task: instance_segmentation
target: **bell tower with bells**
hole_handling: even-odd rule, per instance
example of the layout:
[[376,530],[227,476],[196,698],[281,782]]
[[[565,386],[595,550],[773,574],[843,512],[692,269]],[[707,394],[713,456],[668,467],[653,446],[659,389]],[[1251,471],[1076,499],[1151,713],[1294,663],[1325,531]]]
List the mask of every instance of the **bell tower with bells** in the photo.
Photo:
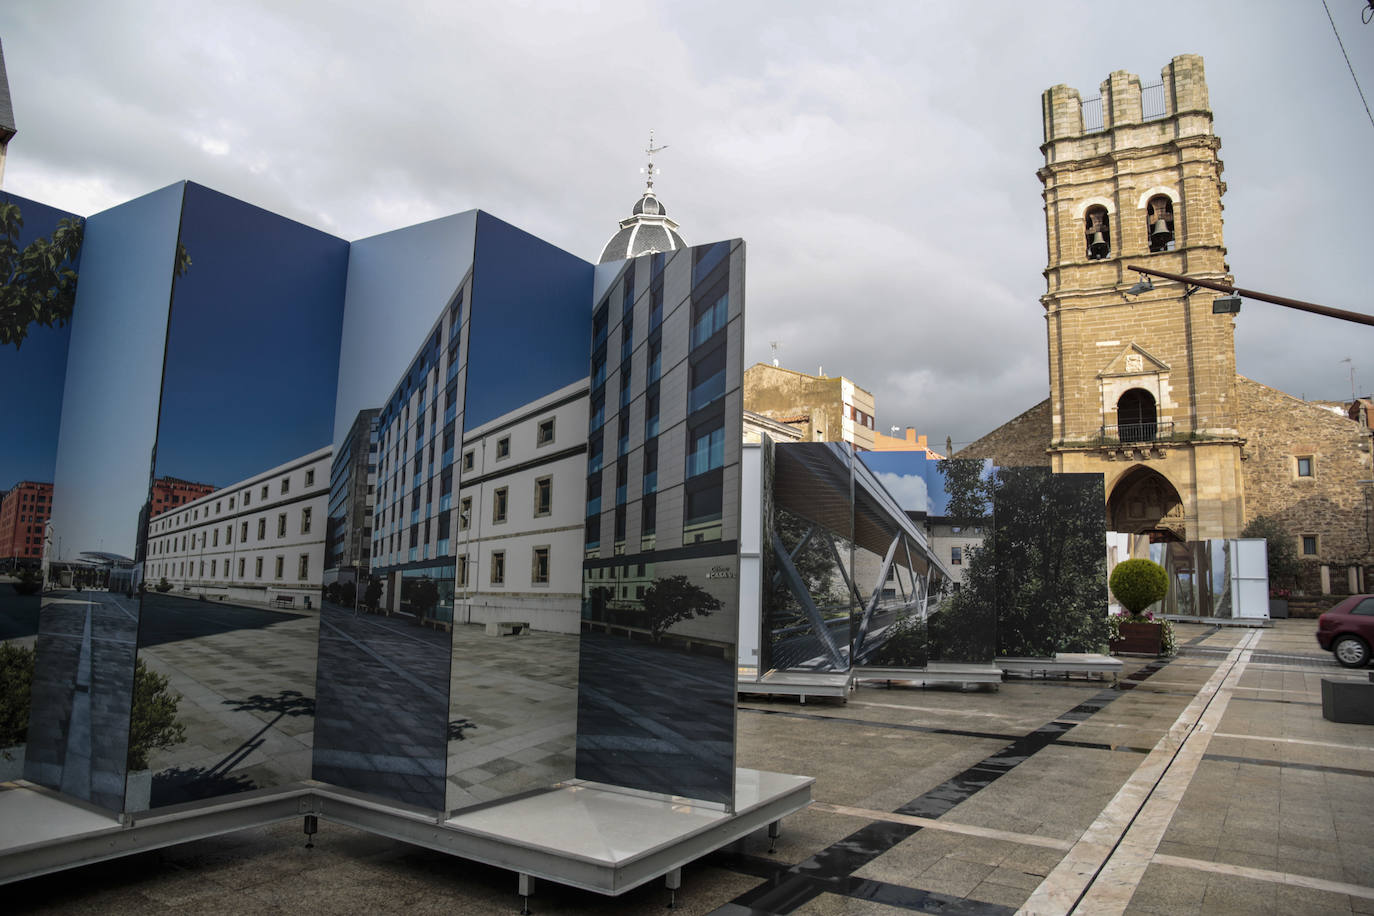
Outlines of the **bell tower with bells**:
[[1137,265],[1194,277],[1230,281],[1222,232],[1220,140],[1214,135],[1202,57],[1181,54],[1162,69],[1160,82],[1144,86],[1136,75],[1118,70],[1101,83],[1099,97],[1084,100],[1078,91],[1060,84],[1042,93],[1044,167],[1040,168],[1047,230],[1047,290],[1042,299],[1047,321],[1052,434],[1048,452],[1055,472],[1102,472],[1106,481],[1108,528],[1165,540],[1237,536],[1243,523],[1242,439],[1235,422],[1234,315],[1212,313],[1216,293],[1162,280],[1147,284],[1127,267]]

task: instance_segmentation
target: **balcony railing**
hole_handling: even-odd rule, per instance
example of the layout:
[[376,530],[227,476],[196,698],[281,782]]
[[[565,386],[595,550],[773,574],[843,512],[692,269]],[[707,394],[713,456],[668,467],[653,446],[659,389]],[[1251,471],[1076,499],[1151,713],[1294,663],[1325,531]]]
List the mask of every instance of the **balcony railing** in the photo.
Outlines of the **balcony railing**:
[[1146,443],[1173,439],[1174,433],[1173,422],[1168,420],[1158,421],[1102,426],[1100,437],[1103,444],[1119,444]]

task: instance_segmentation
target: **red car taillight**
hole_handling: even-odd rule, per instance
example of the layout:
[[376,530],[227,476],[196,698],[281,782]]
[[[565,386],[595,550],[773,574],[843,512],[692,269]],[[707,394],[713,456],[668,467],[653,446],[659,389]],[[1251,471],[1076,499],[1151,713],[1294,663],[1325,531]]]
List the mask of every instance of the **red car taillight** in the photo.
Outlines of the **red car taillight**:
[[1319,630],[1326,630],[1334,628],[1335,622],[1333,618],[1326,614],[1321,614],[1318,619],[1318,626]]

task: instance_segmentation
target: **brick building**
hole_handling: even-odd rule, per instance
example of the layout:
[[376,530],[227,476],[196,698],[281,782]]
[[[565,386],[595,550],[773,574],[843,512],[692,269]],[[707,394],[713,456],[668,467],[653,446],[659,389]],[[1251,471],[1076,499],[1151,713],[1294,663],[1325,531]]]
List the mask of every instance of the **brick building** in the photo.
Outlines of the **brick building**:
[[1054,86],[1042,95],[1045,164],[1038,172],[1044,188],[1048,256],[1046,310],[1050,397],[962,450],[960,457],[986,457],[1007,465],[1048,464],[1057,472],[1099,472],[1105,476],[1108,528],[1168,541],[1234,537],[1257,515],[1275,516],[1288,528],[1309,568],[1303,586],[1337,593],[1366,586],[1363,567],[1370,564],[1370,441],[1368,425],[1320,405],[1308,404],[1236,374],[1233,314],[1213,314],[1214,293],[1158,279],[1142,290],[1129,266],[1142,266],[1192,277],[1231,282],[1222,235],[1221,198],[1225,190],[1201,57],[1182,54],[1162,69],[1160,83],[1144,86],[1136,75],[1117,71],[1102,83],[1099,98],[1085,100],[1069,86]]
[[800,430],[802,441],[844,441],[864,449],[873,449],[875,440],[875,402],[873,394],[861,388],[848,378],[808,374],[759,362],[744,372],[744,409]]
[[15,485],[0,501],[0,567],[13,568],[21,565],[37,566],[42,559],[44,531],[51,512],[53,484],[43,482],[23,481]]
[[146,546],[142,538],[147,530],[150,519],[190,502],[215,490],[213,485],[188,481],[173,477],[167,476],[153,479],[148,499],[140,510],[137,525],[135,560],[136,565],[144,562]]

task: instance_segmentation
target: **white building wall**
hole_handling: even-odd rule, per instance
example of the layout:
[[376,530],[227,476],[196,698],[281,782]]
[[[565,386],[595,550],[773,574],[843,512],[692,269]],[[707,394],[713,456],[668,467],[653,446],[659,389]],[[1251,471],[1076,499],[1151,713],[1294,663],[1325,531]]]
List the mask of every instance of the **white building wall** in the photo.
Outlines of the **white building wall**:
[[189,593],[237,603],[270,604],[279,599],[290,599],[295,607],[317,606],[323,570],[332,447],[326,447],[153,517],[149,524],[145,584],[153,589],[164,577],[176,593]]

